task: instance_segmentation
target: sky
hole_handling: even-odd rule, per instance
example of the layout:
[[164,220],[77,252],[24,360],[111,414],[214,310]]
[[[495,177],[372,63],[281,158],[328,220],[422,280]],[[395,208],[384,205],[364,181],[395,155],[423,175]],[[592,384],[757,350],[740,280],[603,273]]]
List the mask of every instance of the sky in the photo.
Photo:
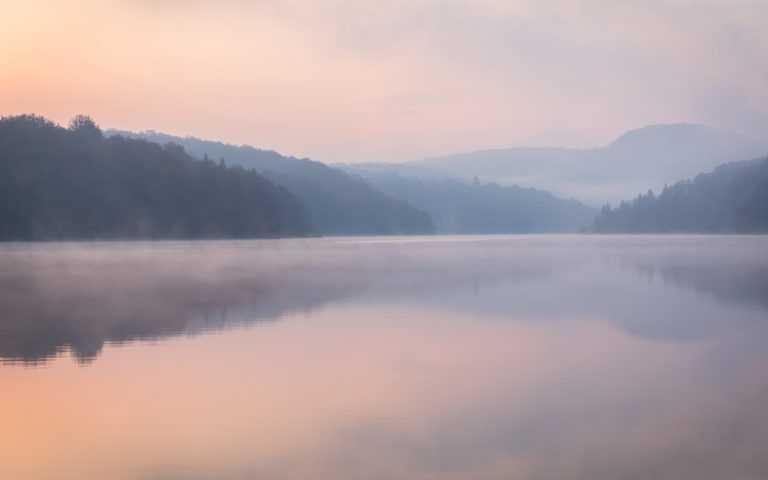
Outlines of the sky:
[[762,137],[768,132],[768,4],[765,0],[655,0],[633,1],[585,0],[390,0],[385,2],[342,0],[0,0],[0,116],[35,112],[63,125],[77,113],[89,114],[102,128],[155,131],[254,146],[326,162],[404,161],[481,149],[517,146],[603,146],[629,129],[657,123],[701,123]]

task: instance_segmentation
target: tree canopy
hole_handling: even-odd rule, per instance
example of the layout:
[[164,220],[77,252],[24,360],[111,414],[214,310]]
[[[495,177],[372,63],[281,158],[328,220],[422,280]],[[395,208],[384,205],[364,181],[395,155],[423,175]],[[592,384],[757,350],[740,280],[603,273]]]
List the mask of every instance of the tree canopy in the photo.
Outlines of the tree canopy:
[[630,202],[624,201],[616,208],[606,205],[596,219],[593,226],[594,232],[609,233],[660,233],[683,232],[718,233],[741,233],[768,232],[768,157],[759,159],[727,163],[706,174],[700,174],[692,180],[685,180],[666,187],[658,196],[649,190],[645,195],[640,195]]
[[104,138],[95,122],[85,115],[75,116],[66,130],[40,116],[22,115],[0,118],[0,240],[126,239],[141,238],[246,238],[306,235],[311,233],[311,218],[297,198],[254,171],[194,160],[177,144],[162,146],[146,141],[119,137]]

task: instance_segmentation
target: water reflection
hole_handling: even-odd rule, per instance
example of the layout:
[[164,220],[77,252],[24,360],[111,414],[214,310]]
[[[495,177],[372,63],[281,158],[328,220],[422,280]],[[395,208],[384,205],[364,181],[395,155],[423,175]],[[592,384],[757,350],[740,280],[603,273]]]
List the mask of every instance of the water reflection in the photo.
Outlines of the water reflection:
[[[221,479],[574,479],[762,479],[768,477],[768,349],[767,305],[758,293],[768,270],[768,244],[763,237],[576,237],[318,239],[289,241],[116,244],[7,245],[0,247],[0,355],[7,360],[44,362],[44,369],[0,364],[0,478]],[[55,353],[70,347],[92,363],[83,368]]]
[[56,355],[66,346],[82,361],[90,361],[100,352],[105,342],[119,343],[139,339],[155,339],[172,335],[187,334],[276,317],[286,311],[311,308],[346,292],[334,290],[340,285],[321,284],[301,275],[288,276],[280,264],[263,255],[238,255],[244,251],[241,245],[227,246],[215,243],[207,245],[162,243],[156,244],[105,244],[16,245],[1,252],[3,268],[0,276],[0,356],[12,360],[39,362]]
[[[105,343],[157,338],[276,318],[285,313],[310,310],[331,301],[340,301],[352,295],[376,287],[384,295],[413,288],[442,288],[449,284],[463,281],[468,272],[483,268],[489,259],[484,255],[479,256],[477,265],[466,265],[472,258],[447,258],[445,263],[433,251],[426,255],[423,248],[401,251],[395,246],[338,241],[299,240],[293,241],[166,243],[114,243],[13,245],[0,247],[0,333],[0,357],[32,363],[42,362],[68,348],[82,361],[90,361],[99,353]],[[530,274],[530,266],[512,266],[479,272],[483,278],[524,277]],[[444,271],[449,276],[436,275],[436,270]]]
[[[82,362],[92,361],[106,344],[205,332],[272,319],[297,311],[310,311],[331,302],[372,304],[407,303],[478,315],[550,321],[576,317],[606,317],[626,330],[648,338],[678,340],[696,338],[728,328],[721,320],[734,305],[768,311],[768,257],[763,237],[597,237],[452,237],[401,239],[336,239],[245,242],[183,242],[4,245],[0,252],[0,359],[38,364],[68,349]],[[670,289],[692,290],[711,297],[711,301],[693,299]],[[737,321],[750,321],[756,314],[741,312]]]

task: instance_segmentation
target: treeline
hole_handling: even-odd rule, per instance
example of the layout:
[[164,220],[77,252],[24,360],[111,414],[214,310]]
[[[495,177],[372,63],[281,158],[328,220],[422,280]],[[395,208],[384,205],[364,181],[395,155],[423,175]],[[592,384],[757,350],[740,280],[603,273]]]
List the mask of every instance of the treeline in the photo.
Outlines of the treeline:
[[309,235],[312,231],[311,218],[299,201],[287,191],[251,170],[193,159],[179,145],[169,144],[163,147],[147,141],[116,136],[105,138],[96,124],[87,116],[77,116],[66,129],[39,116],[22,115],[0,119],[0,240],[130,239],[191,238],[247,238]]
[[493,183],[480,183],[476,176],[472,184],[453,179],[422,179],[407,177],[394,173],[370,173],[363,178],[373,186],[391,197],[405,201],[429,213],[432,217],[437,233],[448,234],[542,233],[558,233],[579,232],[589,227],[597,212],[594,208],[588,207],[575,200],[560,199],[546,191],[516,186],[503,186]]
[[254,148],[250,146],[237,146],[190,137],[177,137],[151,131],[136,133],[113,130],[106,133],[141,138],[162,144],[173,142],[183,146],[186,151],[197,158],[225,159],[227,163],[254,169],[275,183],[284,187],[302,201],[312,216],[315,232],[325,235],[375,235],[432,233],[434,228],[430,214],[401,199],[394,199],[339,169],[330,167],[320,162],[283,156],[273,151]]
[[768,157],[754,160],[734,162],[722,165],[709,173],[697,175],[693,180],[682,181],[666,187],[657,197],[650,189],[646,195],[640,195],[631,202],[624,201],[616,208],[606,205],[595,220],[593,230],[600,233],[672,233],[676,232],[701,233],[768,233]]

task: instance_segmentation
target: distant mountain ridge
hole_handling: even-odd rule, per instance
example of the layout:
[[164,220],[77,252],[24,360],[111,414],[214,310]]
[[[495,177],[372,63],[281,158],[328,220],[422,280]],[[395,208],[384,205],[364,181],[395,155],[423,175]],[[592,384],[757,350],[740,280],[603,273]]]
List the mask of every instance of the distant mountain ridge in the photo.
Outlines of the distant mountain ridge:
[[527,147],[485,150],[398,164],[346,164],[337,166],[349,172],[364,176],[386,172],[424,179],[454,178],[468,182],[477,175],[481,181],[543,189],[565,198],[575,197],[588,204],[597,205],[632,197],[651,188],[660,192],[663,185],[687,178],[726,162],[758,157],[768,153],[768,139],[756,139],[732,132],[702,125],[684,124],[652,125],[629,131],[603,148],[582,149]]
[[428,214],[403,201],[393,199],[339,169],[330,167],[320,162],[283,156],[276,152],[247,146],[237,146],[190,137],[180,137],[149,131],[137,133],[117,130],[107,130],[106,135],[120,135],[133,138],[141,138],[162,144],[174,143],[180,145],[193,156],[202,159],[207,157],[216,161],[222,159],[228,164],[252,168],[275,183],[284,187],[301,201],[311,214],[316,233],[328,235],[360,235],[415,234],[431,233],[433,229],[431,218]]

